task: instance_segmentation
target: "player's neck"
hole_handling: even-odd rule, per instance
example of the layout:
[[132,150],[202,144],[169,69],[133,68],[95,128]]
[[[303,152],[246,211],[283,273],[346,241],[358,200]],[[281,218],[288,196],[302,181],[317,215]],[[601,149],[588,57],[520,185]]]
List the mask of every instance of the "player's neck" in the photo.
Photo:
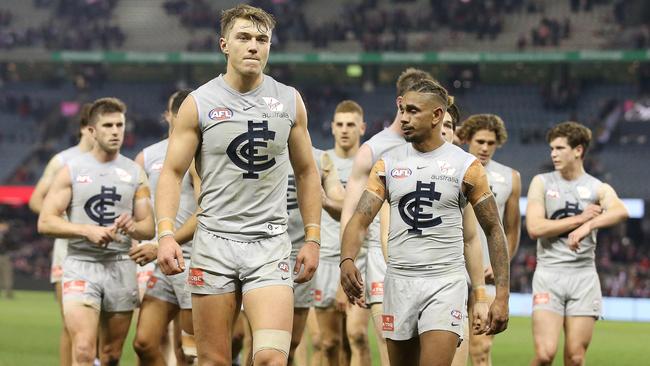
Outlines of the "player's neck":
[[442,146],[446,142],[441,136],[437,137],[436,135],[431,138],[418,143],[412,143],[412,146],[418,151],[422,153],[427,153],[435,150]]
[[245,93],[250,91],[258,87],[262,83],[263,79],[263,75],[262,73],[255,75],[243,75],[234,70],[229,67],[227,71],[224,75],[224,81],[233,89],[241,93]]
[[584,169],[584,166],[582,162],[568,165],[563,169],[558,171],[564,180],[571,181],[578,179],[581,176],[586,173]]
[[82,137],[79,142],[77,146],[79,147],[80,151],[85,152],[83,153],[88,152],[92,150],[94,145],[94,142],[92,138],[86,138]]
[[335,144],[334,150],[335,154],[337,157],[347,159],[352,157],[356,155],[356,154],[359,149],[359,144],[353,145],[350,149],[346,150],[342,147],[337,144]]
[[387,129],[401,136],[403,136],[403,132],[401,129],[400,113],[398,111],[393,121],[389,127]]
[[108,152],[104,150],[100,147],[99,146],[95,146],[92,150],[92,154],[98,162],[104,163],[109,162],[114,160],[118,157],[119,153],[119,150],[115,152]]

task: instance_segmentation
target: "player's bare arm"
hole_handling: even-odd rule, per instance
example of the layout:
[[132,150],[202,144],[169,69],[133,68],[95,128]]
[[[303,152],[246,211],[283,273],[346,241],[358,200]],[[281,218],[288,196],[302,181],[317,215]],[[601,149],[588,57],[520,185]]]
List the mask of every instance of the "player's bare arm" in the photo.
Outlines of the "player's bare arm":
[[[177,229],[174,233],[174,240],[181,245],[185,244],[192,240],[195,231],[198,223],[197,216],[201,209],[197,207],[196,212],[185,221],[180,228]],[[197,202],[200,194],[201,180],[196,169],[194,160],[193,160],[189,169],[189,173],[192,180],[192,184],[194,192],[194,197]]]
[[199,132],[197,106],[191,94],[184,101],[179,110],[174,128],[169,138],[169,145],[157,187],[155,205],[159,239],[158,263],[164,274],[171,275],[181,273],[184,269],[184,261],[180,246],[174,239],[174,224],[179,204],[182,178],[189,168],[199,142]]
[[578,250],[580,241],[592,231],[598,229],[611,226],[626,220],[629,216],[629,213],[613,188],[609,184],[603,183],[597,192],[601,209],[603,209],[603,213],[586,222],[568,235],[569,246],[573,251]]
[[346,294],[352,303],[356,303],[360,302],[362,297],[364,287],[361,275],[354,262],[366,234],[367,229],[381,208],[385,200],[386,194],[385,182],[383,178],[385,168],[383,160],[379,160],[372,169],[368,181],[367,188],[363,193],[358,203],[354,213],[350,219],[344,230],[342,240],[342,248],[340,265],[341,271],[341,284]]
[[496,297],[490,309],[489,317],[490,325],[487,334],[496,334],[506,329],[508,321],[509,275],[509,257],[505,234],[499,216],[497,204],[491,192],[484,168],[476,159],[468,169],[463,181],[463,190],[474,210],[477,219],[486,235],[491,264],[494,272],[496,291]]
[[116,220],[114,225],[119,230],[130,236],[132,238],[138,240],[147,240],[152,238],[155,234],[154,222],[150,199],[150,191],[147,178],[144,170],[140,170],[140,183],[134,195],[133,210],[133,215],[125,214],[120,215]]
[[471,326],[474,334],[483,334],[487,329],[488,300],[485,288],[485,279],[483,273],[483,254],[482,245],[477,230],[478,223],[475,214],[471,205],[467,205],[463,213],[463,230],[464,252],[466,267],[470,277],[472,290],[474,291],[475,303],[473,309],[473,323]]
[[334,219],[338,221],[340,218],[343,202],[345,194],[345,190],[341,182],[336,169],[334,166],[329,154],[325,153],[322,156],[322,172],[323,170],[322,185],[324,194],[322,200],[323,209]]
[[[372,168],[372,153],[370,148],[364,144],[359,149],[355,156],[352,168],[345,189],[345,197],[341,214],[341,235],[342,235],[348,222],[355,211],[357,204],[365,189],[369,174]],[[345,244],[346,243],[342,243],[342,251]]]
[[506,202],[505,206],[503,222],[504,230],[506,235],[508,246],[508,251],[510,259],[514,258],[518,249],[520,239],[521,227],[521,216],[519,204],[519,201],[521,193],[521,180],[520,173],[514,169],[512,172],[512,191]]
[[28,204],[30,209],[35,213],[39,214],[42,208],[45,197],[57,173],[61,168],[61,164],[57,155],[56,155],[50,159],[41,177],[37,183],[31,196]]
[[388,262],[388,240],[390,228],[390,205],[385,201],[380,210],[380,241],[382,252],[385,262]]
[[591,219],[599,215],[603,209],[598,205],[590,205],[585,208],[582,214],[568,217],[557,220],[551,220],[546,218],[544,185],[541,177],[536,175],[531,182],[528,193],[528,201],[526,213],[526,227],[529,235],[532,239],[557,237],[562,234],[572,231]]
[[85,238],[97,245],[105,245],[114,240],[115,235],[115,231],[114,227],[105,227],[94,225],[76,224],[63,219],[62,216],[67,209],[72,199],[72,183],[69,169],[67,166],[59,170],[43,203],[42,209],[38,221],[38,232],[43,235],[53,236],[59,238]]
[[295,272],[298,276],[294,282],[301,283],[310,280],[318,267],[320,242],[320,222],[322,208],[320,190],[320,178],[313,158],[311,141],[307,127],[307,116],[305,107],[300,95],[296,92],[296,120],[291,130],[288,142],[289,154],[296,181],[297,195],[300,211],[305,227],[305,243],[299,252],[296,259]]

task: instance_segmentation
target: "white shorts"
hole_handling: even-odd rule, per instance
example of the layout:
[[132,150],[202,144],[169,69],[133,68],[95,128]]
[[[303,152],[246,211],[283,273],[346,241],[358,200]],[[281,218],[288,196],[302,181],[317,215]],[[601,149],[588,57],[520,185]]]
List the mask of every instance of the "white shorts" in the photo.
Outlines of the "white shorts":
[[68,241],[69,240],[65,239],[58,238],[54,240],[52,255],[52,260],[50,282],[53,283],[57,283],[62,281],[63,269],[63,263],[67,255]]
[[81,303],[92,307],[99,311],[114,312],[132,311],[137,307],[139,302],[136,275],[136,264],[131,259],[98,262],[84,261],[67,257],[64,262],[64,270],[62,284],[64,310],[68,302]]
[[191,263],[189,259],[185,259],[185,271],[176,275],[170,276],[163,274],[159,267],[156,265],[153,273],[148,280],[145,295],[150,296],[169,303],[176,305],[181,309],[192,309],[191,294],[188,290],[187,292],[186,284],[190,266]]
[[385,338],[395,340],[406,340],[411,339],[425,332],[435,330],[446,330],[458,334],[461,341],[464,335],[463,328],[467,302],[467,283],[463,274],[440,277],[408,277],[391,275],[390,270],[385,279],[385,293],[383,306],[382,325],[383,334]]
[[137,278],[138,286],[140,291],[146,291],[149,280],[153,274],[156,266],[156,263],[153,261],[148,263],[143,266],[137,265]]
[[367,263],[365,281],[366,303],[370,305],[377,303],[382,303],[384,300],[384,280],[386,273],[387,266],[382,252],[380,247],[369,247],[367,255]]
[[[310,281],[303,283],[294,283],[294,308],[310,308],[313,304],[314,294],[314,290],[312,286],[314,282],[314,277]],[[292,272],[295,268],[296,259],[292,256],[290,258]],[[320,264],[319,267],[320,270]]]
[[195,233],[193,243],[193,249],[187,282],[188,289],[191,293],[202,294],[221,294],[239,291],[245,292],[258,288],[279,285],[293,287],[293,281],[290,261],[291,243],[286,233],[258,241],[246,242],[235,241],[220,237],[199,227]]
[[566,271],[562,270],[558,271],[554,270],[537,268],[533,277],[533,311],[540,310],[549,310],[564,316],[592,316],[598,319],[602,313],[602,296],[599,279],[595,268],[580,269]]
[[321,261],[312,281],[314,290],[314,306],[318,308],[327,308],[332,306],[335,304],[336,294],[340,280],[340,269],[337,262],[333,262]]

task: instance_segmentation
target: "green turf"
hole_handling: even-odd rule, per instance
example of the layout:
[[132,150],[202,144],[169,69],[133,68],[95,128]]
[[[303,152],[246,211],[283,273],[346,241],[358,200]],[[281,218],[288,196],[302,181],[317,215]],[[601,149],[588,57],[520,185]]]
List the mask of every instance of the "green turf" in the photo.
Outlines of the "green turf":
[[[13,300],[0,299],[0,366],[31,365],[56,365],[58,361],[58,338],[61,322],[53,293],[41,292],[17,291]],[[635,323],[599,321],[587,356],[588,365],[648,365],[650,362],[644,352],[650,344],[650,323]],[[527,365],[532,355],[532,338],[529,318],[513,318],[507,331],[496,338],[493,356],[493,365]],[[130,345],[133,335],[133,328],[126,342],[122,365],[135,365],[135,355]],[[370,332],[373,361],[373,365],[379,365],[374,334]],[[562,347],[556,358],[555,365],[562,365]]]

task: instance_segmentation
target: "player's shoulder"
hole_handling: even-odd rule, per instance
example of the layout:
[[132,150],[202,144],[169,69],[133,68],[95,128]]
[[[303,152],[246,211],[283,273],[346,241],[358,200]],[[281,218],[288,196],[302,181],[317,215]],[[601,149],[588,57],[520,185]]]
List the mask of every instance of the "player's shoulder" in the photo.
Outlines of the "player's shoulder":
[[271,76],[264,74],[263,75],[263,85],[267,88],[275,89],[278,93],[279,94],[283,92],[288,92],[295,93],[296,89],[292,86],[283,83],[275,79]]

